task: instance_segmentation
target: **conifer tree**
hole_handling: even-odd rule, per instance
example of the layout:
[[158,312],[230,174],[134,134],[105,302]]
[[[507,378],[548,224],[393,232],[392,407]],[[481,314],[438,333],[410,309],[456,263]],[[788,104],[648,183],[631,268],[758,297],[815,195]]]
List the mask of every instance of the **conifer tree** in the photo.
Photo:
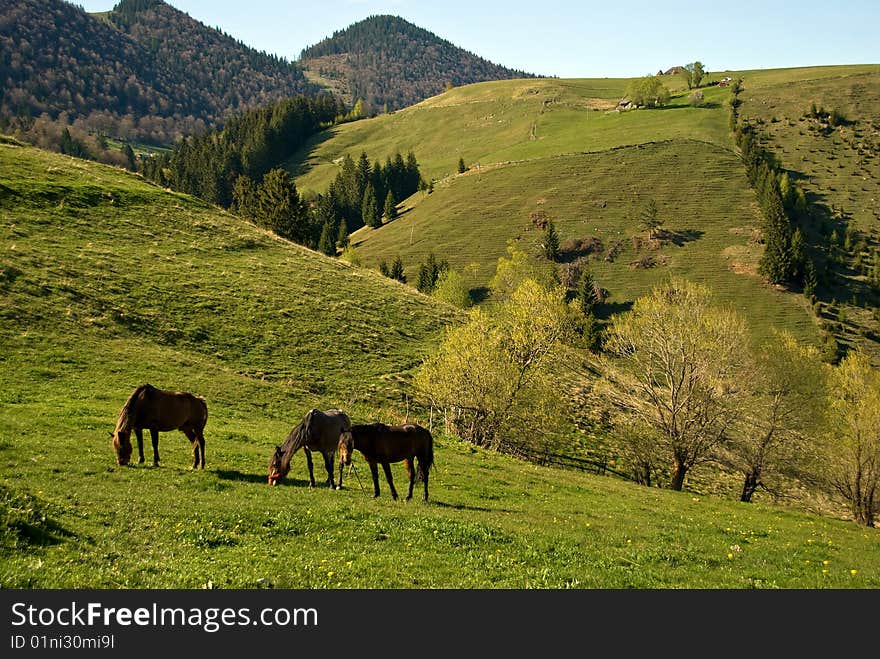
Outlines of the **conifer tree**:
[[640,216],[640,224],[647,229],[649,233],[649,237],[653,238],[660,227],[662,226],[663,222],[660,218],[656,202],[652,197],[648,201]]
[[348,229],[347,224],[344,218],[341,219],[339,228],[337,236],[337,245],[339,248],[344,250],[348,246],[350,241]]
[[373,228],[377,228],[382,226],[381,216],[380,216],[374,188],[372,184],[368,184],[365,189],[362,202],[362,220],[365,225]]
[[420,267],[416,286],[419,291],[426,294],[431,294],[436,286],[439,277],[441,273],[447,270],[449,266],[447,261],[437,262],[435,255],[432,251],[427,258],[426,262],[422,263]]
[[241,217],[252,220],[256,219],[257,214],[256,199],[257,187],[253,180],[247,175],[240,175],[235,181],[233,188],[233,210]]
[[137,172],[137,163],[134,152],[129,143],[125,143],[122,149],[122,152],[126,159],[127,163],[127,167],[130,171]]
[[462,173],[466,172],[468,168],[467,167],[463,158],[464,157],[460,157],[458,165],[458,173]]
[[818,279],[816,269],[812,260],[807,259],[804,265],[804,281],[803,292],[805,297],[812,299],[816,294],[818,286]]
[[554,224],[551,220],[546,226],[543,238],[543,248],[546,258],[551,261],[557,259],[559,252],[559,237]]
[[384,217],[389,221],[396,219],[397,215],[397,207],[393,193],[390,189],[385,197],[384,210]]
[[295,183],[286,170],[277,167],[267,174],[257,191],[258,222],[283,237],[305,245],[309,245],[310,231],[304,205],[298,194]]
[[589,270],[584,269],[579,282],[577,294],[578,304],[581,311],[585,316],[591,316],[593,313],[598,300],[596,293],[594,280]]
[[785,213],[778,190],[774,188],[768,188],[767,199],[764,210],[765,220],[763,233],[765,246],[764,252],[759,261],[759,273],[771,283],[776,284],[784,284],[792,280],[795,272],[795,265],[792,253],[792,228],[789,220]]
[[400,256],[398,254],[393,262],[391,266],[389,276],[393,279],[397,280],[403,283],[407,282],[406,281],[406,277],[404,273],[404,267]]
[[321,234],[318,243],[318,250],[324,254],[330,256],[336,256],[336,237],[334,228],[331,222],[325,222],[322,226]]

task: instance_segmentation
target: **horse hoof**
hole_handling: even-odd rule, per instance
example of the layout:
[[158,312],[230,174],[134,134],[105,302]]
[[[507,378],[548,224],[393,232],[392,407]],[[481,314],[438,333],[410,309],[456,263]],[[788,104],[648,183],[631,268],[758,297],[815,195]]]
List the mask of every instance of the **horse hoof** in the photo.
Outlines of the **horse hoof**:
[[338,491],[342,489],[342,486],[341,485],[337,485],[334,489]]

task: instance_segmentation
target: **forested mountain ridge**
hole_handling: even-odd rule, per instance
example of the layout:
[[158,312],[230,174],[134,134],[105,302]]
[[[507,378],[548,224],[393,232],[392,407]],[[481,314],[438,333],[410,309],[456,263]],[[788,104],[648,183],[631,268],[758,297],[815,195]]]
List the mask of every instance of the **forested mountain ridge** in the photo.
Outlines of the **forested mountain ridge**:
[[232,113],[294,95],[316,95],[321,89],[307,81],[298,65],[254,49],[198,21],[160,0],[122,0],[106,15],[90,15],[74,4],[60,0],[0,0],[0,80],[4,89],[0,105],[0,120],[5,128],[29,132],[50,147],[53,133],[57,138],[62,123],[79,136],[92,132],[115,138],[165,144],[223,122]]
[[323,78],[337,81],[352,102],[362,98],[370,111],[393,110],[412,105],[443,91],[448,83],[454,86],[494,80],[534,77],[531,73],[509,69],[486,60],[396,16],[375,15],[354,24],[303,50],[299,62],[310,72]]

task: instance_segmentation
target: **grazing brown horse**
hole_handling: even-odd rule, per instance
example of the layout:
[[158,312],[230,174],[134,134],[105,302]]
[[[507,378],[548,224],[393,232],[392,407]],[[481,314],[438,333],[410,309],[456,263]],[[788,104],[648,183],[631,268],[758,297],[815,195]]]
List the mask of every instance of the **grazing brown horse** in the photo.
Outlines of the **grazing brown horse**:
[[333,475],[333,460],[341,433],[350,429],[351,425],[349,417],[343,411],[332,409],[324,412],[312,408],[296,427],[292,429],[282,446],[276,446],[275,451],[269,463],[268,474],[268,484],[274,486],[288,474],[293,456],[301,447],[305,452],[309,473],[310,487],[315,487],[313,468],[312,451],[318,451],[322,454],[328,475],[328,484],[333,489],[335,485]]
[[392,496],[396,500],[398,496],[394,486],[389,463],[404,461],[409,478],[409,486],[406,500],[411,500],[415,478],[414,457],[418,462],[419,475],[424,484],[424,500],[428,501],[428,472],[433,463],[433,441],[431,433],[425,428],[411,423],[395,426],[388,426],[382,423],[352,425],[350,432],[343,432],[339,441],[340,462],[339,487],[342,486],[343,466],[351,463],[352,452],[356,449],[364,456],[370,467],[374,488],[374,497],[379,497],[378,464],[382,465]]
[[113,447],[116,453],[118,465],[127,465],[131,459],[132,449],[130,435],[133,430],[138,442],[139,464],[144,462],[142,429],[150,430],[153,449],[153,466],[159,466],[158,437],[159,432],[181,430],[193,444],[193,469],[205,466],[205,440],[203,432],[207,421],[207,406],[204,399],[187,392],[161,390],[149,384],[142,384],[133,391],[123,406],[119,414],[115,431],[111,434]]

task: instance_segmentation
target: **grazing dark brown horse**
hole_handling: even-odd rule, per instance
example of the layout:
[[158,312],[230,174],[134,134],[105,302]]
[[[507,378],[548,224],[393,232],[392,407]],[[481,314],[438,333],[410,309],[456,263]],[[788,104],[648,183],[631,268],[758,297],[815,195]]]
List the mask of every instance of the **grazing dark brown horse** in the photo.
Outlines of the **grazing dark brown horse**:
[[130,435],[133,430],[138,442],[139,464],[144,462],[142,429],[149,429],[153,448],[153,466],[159,466],[158,438],[160,432],[179,430],[185,434],[192,444],[193,450],[193,469],[205,466],[205,440],[203,432],[207,421],[207,406],[204,399],[187,392],[161,390],[149,384],[142,384],[133,391],[120,411],[115,430],[111,435],[113,447],[116,453],[118,465],[127,465],[131,459],[132,449]]
[[343,411],[332,409],[324,412],[312,408],[298,425],[292,429],[282,446],[276,446],[275,451],[269,463],[268,474],[268,484],[274,486],[288,474],[293,455],[301,448],[305,451],[309,473],[310,487],[315,487],[313,468],[312,451],[318,451],[322,454],[328,475],[328,483],[331,488],[335,486],[333,474],[333,461],[341,433],[350,429],[351,425],[349,417]]
[[433,441],[431,433],[425,428],[415,424],[409,423],[397,426],[388,426],[382,423],[353,425],[349,432],[343,432],[339,441],[340,462],[339,487],[342,486],[343,466],[351,463],[352,452],[356,449],[363,455],[370,467],[374,488],[374,498],[380,495],[378,480],[378,464],[382,465],[392,496],[396,500],[398,496],[394,486],[389,463],[404,461],[409,478],[409,486],[406,500],[411,500],[415,478],[414,457],[418,462],[419,475],[424,484],[424,500],[428,501],[428,472],[433,463]]

